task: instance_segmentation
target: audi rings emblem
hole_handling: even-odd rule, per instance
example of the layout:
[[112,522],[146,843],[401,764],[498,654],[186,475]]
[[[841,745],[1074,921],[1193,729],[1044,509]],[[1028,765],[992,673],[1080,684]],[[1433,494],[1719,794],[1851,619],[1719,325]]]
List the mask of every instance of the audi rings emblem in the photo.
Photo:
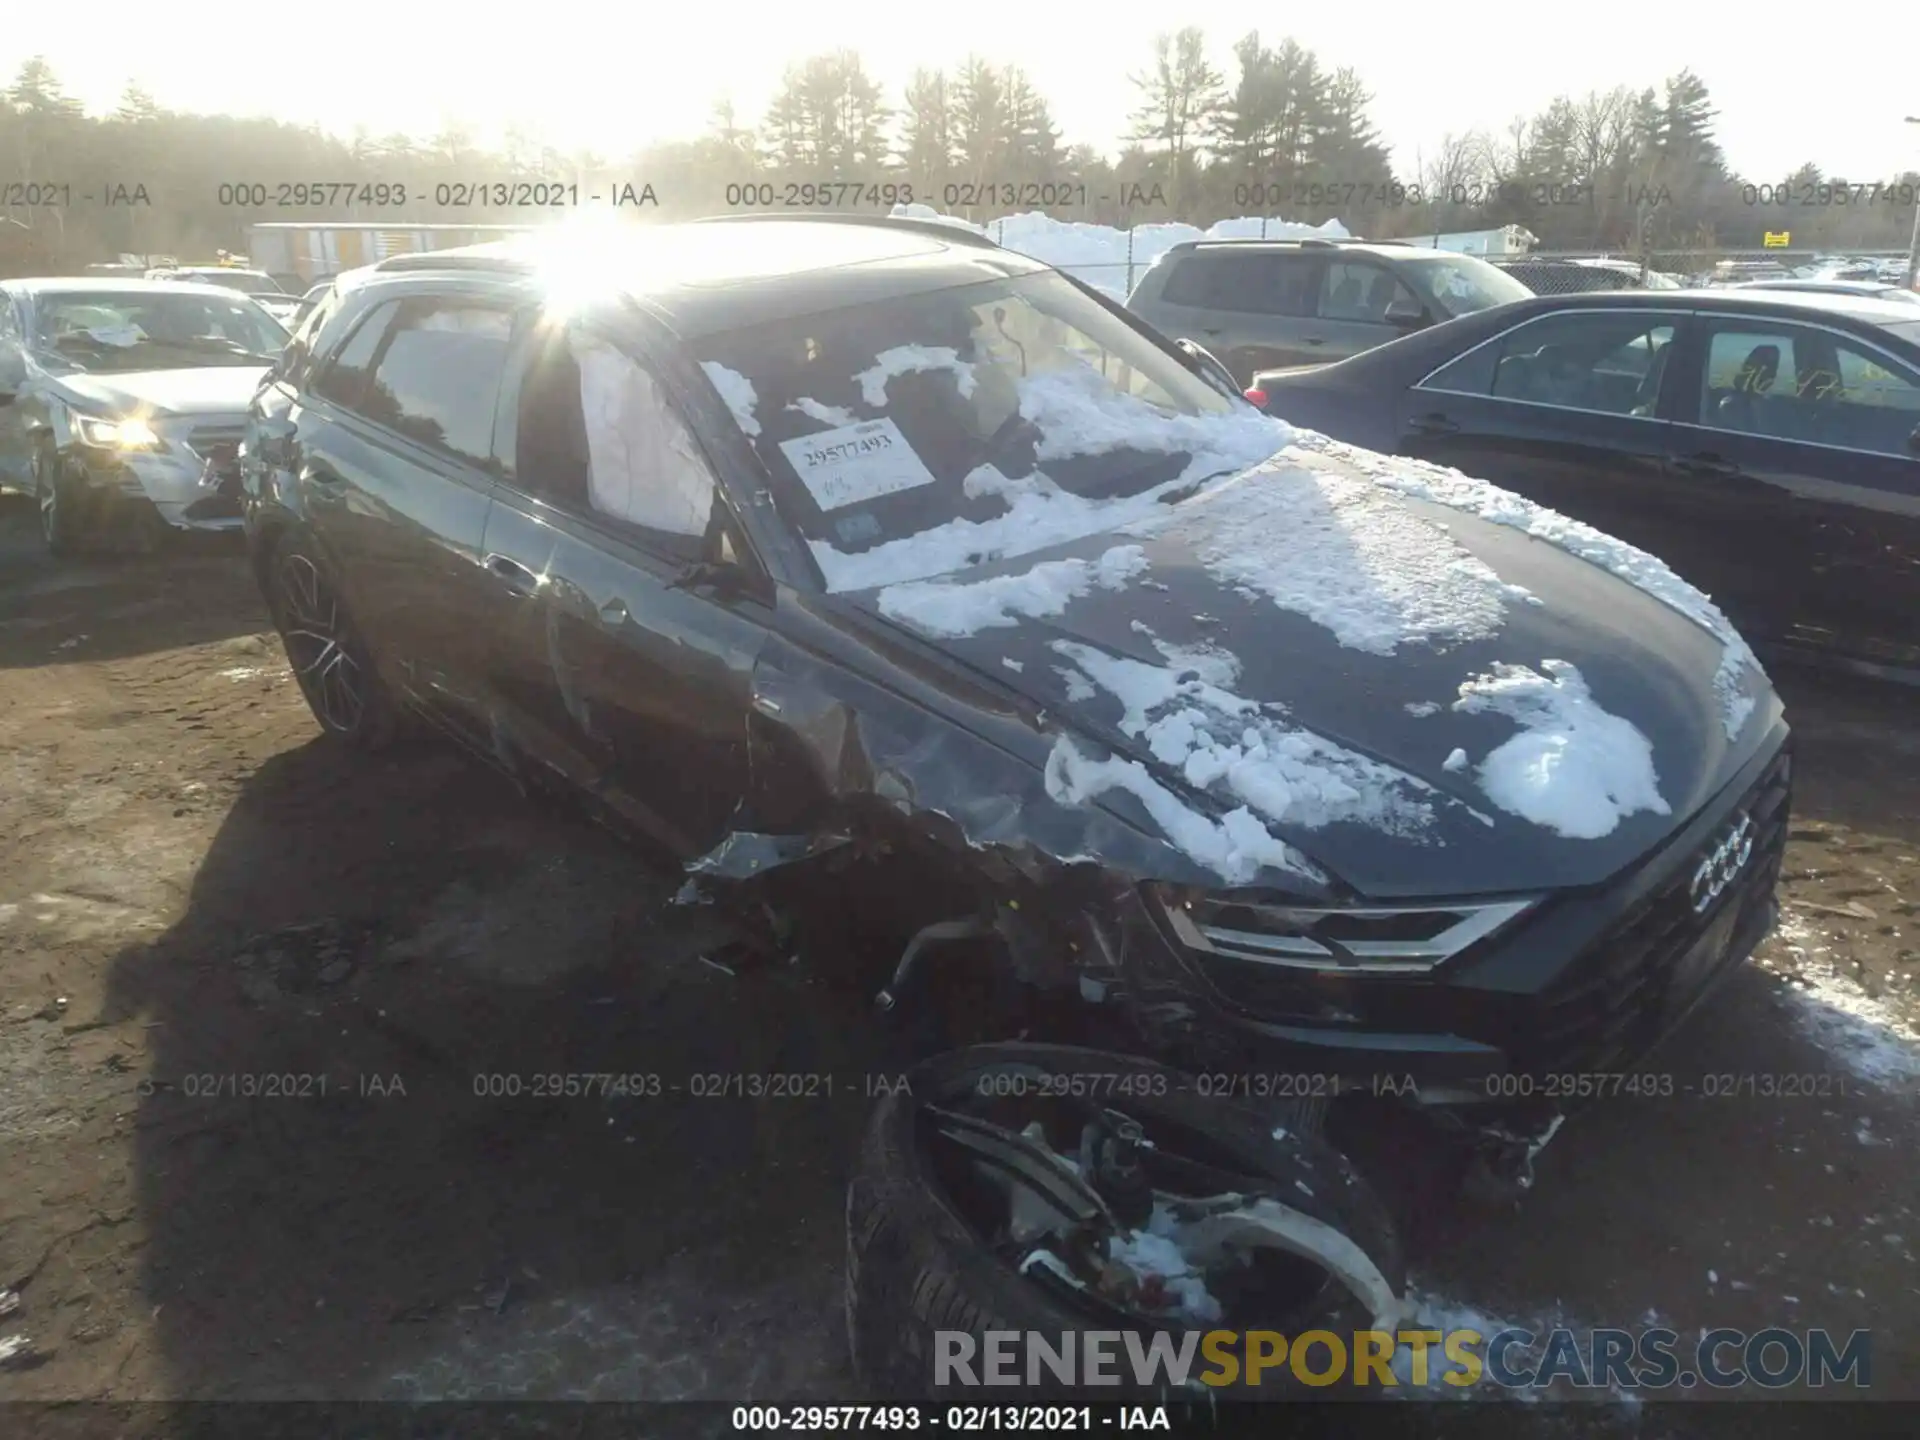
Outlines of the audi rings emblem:
[[1751,858],[1755,844],[1754,829],[1750,816],[1744,812],[1725,829],[1699,862],[1690,882],[1689,898],[1694,914],[1704,914],[1740,874]]

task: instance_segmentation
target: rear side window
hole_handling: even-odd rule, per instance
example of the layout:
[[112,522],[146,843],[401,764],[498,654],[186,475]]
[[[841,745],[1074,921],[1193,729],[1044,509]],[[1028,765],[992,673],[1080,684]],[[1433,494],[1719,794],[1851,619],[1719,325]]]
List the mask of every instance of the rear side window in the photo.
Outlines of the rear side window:
[[403,301],[357,409],[370,419],[408,437],[478,465],[489,465],[495,409],[512,335],[512,316],[509,310],[462,298]]
[[1192,307],[1289,316],[1311,316],[1317,298],[1313,284],[1315,265],[1309,257],[1283,252],[1247,253],[1201,251],[1177,261],[1162,294],[1163,303]]
[[[360,322],[335,355],[320,365],[311,385],[312,392],[350,408],[357,408],[364,393],[373,362],[388,325],[398,308],[397,303],[391,302],[375,308]],[[302,340],[309,344],[319,334],[316,326],[302,331]]]
[[540,346],[521,386],[514,473],[525,488],[581,515],[606,519],[633,529],[653,547],[698,559],[713,515],[717,485],[699,447],[659,378],[622,348],[584,329],[556,332]]

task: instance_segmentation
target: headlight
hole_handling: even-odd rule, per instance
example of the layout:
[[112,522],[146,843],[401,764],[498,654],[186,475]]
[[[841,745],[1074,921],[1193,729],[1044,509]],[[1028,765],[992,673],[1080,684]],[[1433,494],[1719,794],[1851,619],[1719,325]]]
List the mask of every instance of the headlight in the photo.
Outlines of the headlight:
[[79,436],[84,443],[95,447],[132,451],[149,451],[164,448],[161,439],[145,420],[137,416],[113,419],[74,415],[73,419]]
[[1539,903],[1538,896],[1503,901],[1405,906],[1314,906],[1156,887],[1161,908],[1177,938],[1192,951],[1237,960],[1320,972],[1424,974],[1515,922]]

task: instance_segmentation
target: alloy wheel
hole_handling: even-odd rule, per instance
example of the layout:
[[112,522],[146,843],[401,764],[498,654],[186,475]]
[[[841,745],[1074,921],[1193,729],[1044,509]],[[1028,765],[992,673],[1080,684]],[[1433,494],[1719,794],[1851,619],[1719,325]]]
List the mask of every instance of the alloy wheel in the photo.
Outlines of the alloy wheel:
[[350,734],[360,726],[367,713],[366,677],[350,646],[350,629],[336,597],[311,559],[296,552],[285,555],[278,566],[277,583],[283,639],[297,680],[322,724],[337,733]]
[[62,519],[59,509],[59,487],[44,454],[36,454],[34,467],[38,504],[43,538],[50,547],[57,543]]

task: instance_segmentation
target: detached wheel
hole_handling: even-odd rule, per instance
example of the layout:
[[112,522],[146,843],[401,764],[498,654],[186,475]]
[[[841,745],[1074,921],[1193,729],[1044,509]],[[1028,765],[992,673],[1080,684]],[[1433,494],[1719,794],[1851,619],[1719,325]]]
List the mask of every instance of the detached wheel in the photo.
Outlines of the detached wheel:
[[[1040,1369],[1041,1385],[1027,1386],[1024,1340],[1015,1346],[1021,1389],[982,1392],[936,1373],[944,1331],[972,1337],[971,1370],[982,1381],[988,1331],[1037,1332],[1051,1349],[1067,1331],[1170,1332],[1177,1350],[1186,1331],[1270,1329],[1292,1336],[1309,1329],[1395,1328],[1406,1275],[1402,1248],[1386,1209],[1351,1164],[1309,1128],[1310,1121],[1199,1094],[1191,1078],[1153,1061],[1068,1047],[1017,1043],[974,1047],[935,1058],[909,1075],[910,1089],[879,1101],[848,1198],[847,1314],[853,1363],[864,1385],[890,1399],[1016,1398],[1054,1403],[1165,1394],[1131,1382],[1077,1390]],[[1224,1393],[1272,1397],[1296,1385],[1284,1368],[1273,1368],[1254,1386]],[[1212,1368],[1196,1351],[1192,1376]]]
[[69,558],[83,552],[85,539],[81,520],[69,484],[61,477],[55,455],[43,446],[36,449],[32,464],[35,496],[39,511],[43,539],[49,553],[58,558]]
[[399,727],[397,706],[373,666],[368,647],[339,598],[334,578],[323,560],[299,537],[290,534],[276,546],[269,562],[267,590],[272,612],[298,685],[321,728],[343,742],[365,750],[382,749],[394,739]]

